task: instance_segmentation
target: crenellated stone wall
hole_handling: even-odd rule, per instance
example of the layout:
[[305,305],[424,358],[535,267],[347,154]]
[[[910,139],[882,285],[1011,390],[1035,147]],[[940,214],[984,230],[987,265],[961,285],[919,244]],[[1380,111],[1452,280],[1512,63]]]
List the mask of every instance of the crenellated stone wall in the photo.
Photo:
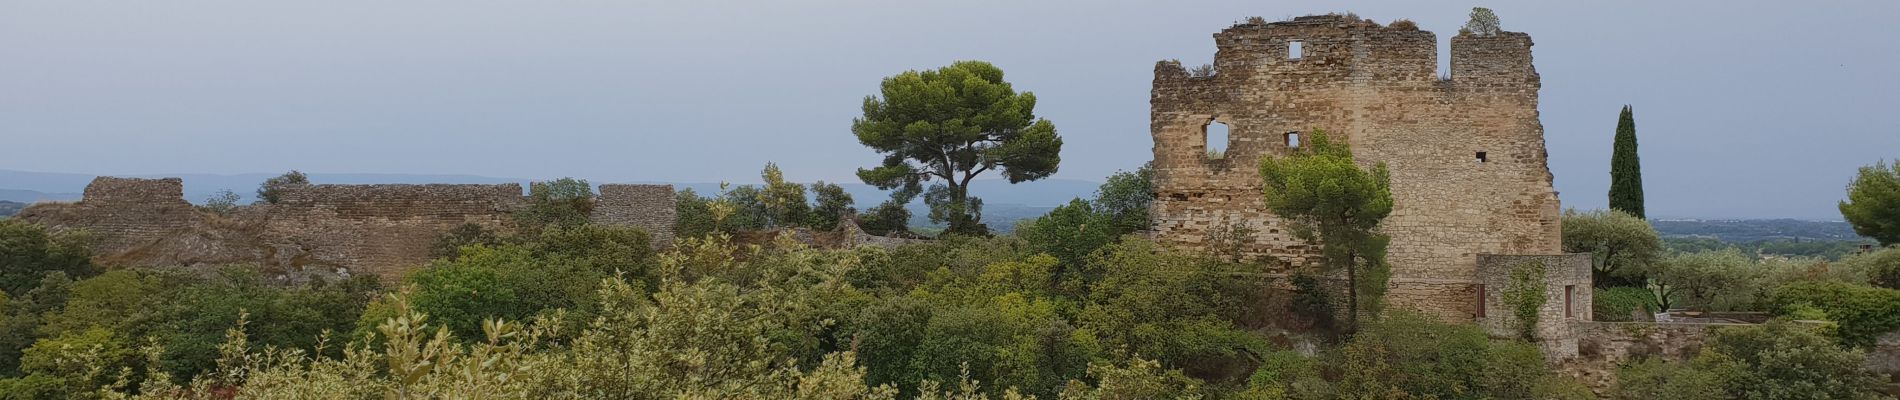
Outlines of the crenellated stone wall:
[[[19,217],[58,229],[87,229],[99,238],[94,252],[101,263],[116,266],[156,266],[251,263],[281,271],[336,273],[371,273],[390,281],[429,261],[432,244],[444,233],[465,223],[506,230],[510,213],[527,203],[520,184],[302,185],[285,187],[279,203],[245,206],[224,215],[200,211],[184,200],[179,178],[143,179],[100,177],[89,185],[82,200],[72,203],[39,203],[22,211]],[[661,245],[671,243],[674,203],[671,185],[602,185],[593,219],[600,224],[642,227]]]
[[[1387,259],[1392,268],[1387,304],[1432,314],[1451,321],[1475,321],[1479,258],[1484,255],[1561,255],[1558,199],[1552,185],[1537,108],[1540,81],[1531,61],[1531,37],[1510,31],[1486,36],[1461,34],[1451,39],[1450,75],[1439,76],[1436,34],[1411,28],[1397,28],[1339,15],[1297,17],[1283,22],[1238,24],[1213,35],[1217,49],[1213,74],[1191,74],[1177,61],[1157,63],[1151,101],[1156,200],[1151,207],[1155,240],[1181,248],[1202,250],[1218,232],[1248,232],[1241,241],[1243,258],[1266,261],[1271,274],[1319,264],[1317,244],[1294,237],[1287,224],[1264,209],[1264,184],[1257,168],[1263,158],[1285,156],[1320,132],[1351,145],[1360,164],[1387,166],[1396,207],[1380,228],[1392,238]],[[1226,124],[1227,142],[1209,144],[1208,125]],[[1224,152],[1208,151],[1223,144]]]

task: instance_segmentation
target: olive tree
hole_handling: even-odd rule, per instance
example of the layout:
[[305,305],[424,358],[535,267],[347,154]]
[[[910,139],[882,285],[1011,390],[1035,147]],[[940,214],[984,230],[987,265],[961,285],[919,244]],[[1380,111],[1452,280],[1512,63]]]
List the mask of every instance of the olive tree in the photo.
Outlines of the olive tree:
[[1658,233],[1645,221],[1622,211],[1610,210],[1600,210],[1581,212],[1572,209],[1565,211],[1561,219],[1563,250],[1568,253],[1590,253],[1593,257],[1593,279],[1597,287],[1643,286],[1644,282],[1640,269],[1655,259],[1662,250],[1662,244]]

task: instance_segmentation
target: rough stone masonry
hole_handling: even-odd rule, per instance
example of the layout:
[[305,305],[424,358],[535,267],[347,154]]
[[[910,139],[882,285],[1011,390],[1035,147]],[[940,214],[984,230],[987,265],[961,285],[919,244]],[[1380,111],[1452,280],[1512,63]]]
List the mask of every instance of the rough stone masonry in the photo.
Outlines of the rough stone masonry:
[[[1354,17],[1324,14],[1271,23],[1256,21],[1236,25],[1213,35],[1218,49],[1212,70],[1191,73],[1175,60],[1156,65],[1151,102],[1156,200],[1151,207],[1156,240],[1182,248],[1208,251],[1212,240],[1237,232],[1240,257],[1263,261],[1277,274],[1319,264],[1317,245],[1291,235],[1288,224],[1265,210],[1259,164],[1263,158],[1288,155],[1317,130],[1350,144],[1363,167],[1383,162],[1390,170],[1395,209],[1380,228],[1392,237],[1388,258],[1392,271],[1387,304],[1429,313],[1451,321],[1476,322],[1498,335],[1510,333],[1505,307],[1498,303],[1497,275],[1521,263],[1542,263],[1547,271],[1547,306],[1539,321],[1553,339],[1570,337],[1565,321],[1589,320],[1589,256],[1561,254],[1559,201],[1552,184],[1537,106],[1540,79],[1532,64],[1530,36],[1522,33],[1460,34],[1451,39],[1450,75],[1439,75],[1436,35],[1409,26],[1389,27]],[[1208,134],[1210,124],[1226,125],[1226,140]]]
[[[370,273],[390,282],[429,261],[433,243],[447,231],[468,223],[504,230],[509,214],[527,202],[520,184],[330,185],[289,185],[278,203],[245,206],[224,215],[199,210],[184,199],[180,178],[146,179],[99,177],[89,184],[81,201],[73,203],[40,203],[23,210],[17,217],[58,229],[85,229],[95,234],[95,258],[104,265],[125,267],[214,265],[246,262],[279,272],[321,273]],[[591,219],[600,224],[638,227],[649,233],[656,245],[671,243],[675,209],[672,185],[634,185],[602,184]]]

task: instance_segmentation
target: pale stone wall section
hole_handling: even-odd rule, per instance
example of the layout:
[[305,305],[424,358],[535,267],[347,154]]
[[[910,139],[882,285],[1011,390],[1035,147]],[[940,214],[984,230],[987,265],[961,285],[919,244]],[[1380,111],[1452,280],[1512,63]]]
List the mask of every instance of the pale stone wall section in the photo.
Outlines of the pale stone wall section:
[[[1478,259],[1483,254],[1560,255],[1559,203],[1552,185],[1537,108],[1539,77],[1531,63],[1530,36],[1512,31],[1484,37],[1462,34],[1452,39],[1450,78],[1437,76],[1436,36],[1432,32],[1384,27],[1368,21],[1330,15],[1301,17],[1282,22],[1237,25],[1216,34],[1216,75],[1193,77],[1176,61],[1158,62],[1151,100],[1156,200],[1151,207],[1156,241],[1188,249],[1204,249],[1210,232],[1226,225],[1246,226],[1253,233],[1244,240],[1243,257],[1268,261],[1272,273],[1318,264],[1316,245],[1291,236],[1287,224],[1265,210],[1258,164],[1264,158],[1289,154],[1289,132],[1307,142],[1316,128],[1352,145],[1361,165],[1385,164],[1389,170],[1396,209],[1380,228],[1392,237],[1388,259],[1393,269],[1388,305],[1434,314],[1449,321],[1473,321]],[[1226,123],[1230,131],[1224,157],[1209,157],[1205,125],[1210,122]],[[1292,42],[1300,42],[1298,58],[1288,53]]]

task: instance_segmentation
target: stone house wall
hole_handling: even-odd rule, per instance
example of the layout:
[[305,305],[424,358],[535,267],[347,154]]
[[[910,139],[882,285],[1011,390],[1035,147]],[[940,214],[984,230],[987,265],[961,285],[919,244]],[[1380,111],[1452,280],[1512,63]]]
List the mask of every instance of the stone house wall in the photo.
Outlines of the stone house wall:
[[1592,321],[1593,315],[1592,258],[1587,254],[1563,255],[1479,255],[1477,261],[1477,270],[1480,280],[1476,292],[1483,294],[1482,305],[1484,312],[1477,314],[1476,323],[1494,337],[1521,337],[1514,304],[1505,299],[1515,286],[1513,274],[1518,270],[1536,264],[1543,266],[1543,287],[1537,289],[1544,299],[1535,328],[1535,340],[1544,350],[1546,357],[1555,361],[1576,357],[1579,337],[1584,333],[1576,328],[1577,323]]

